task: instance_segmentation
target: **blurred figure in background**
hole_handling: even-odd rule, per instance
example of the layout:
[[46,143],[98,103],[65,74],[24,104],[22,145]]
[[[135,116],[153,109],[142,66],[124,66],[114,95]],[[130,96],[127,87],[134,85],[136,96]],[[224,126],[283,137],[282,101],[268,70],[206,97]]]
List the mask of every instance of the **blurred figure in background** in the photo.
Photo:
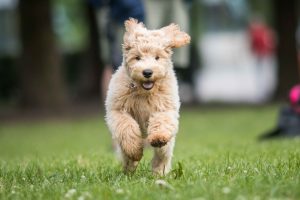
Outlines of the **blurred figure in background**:
[[[145,0],[146,24],[149,29],[157,29],[172,23],[176,23],[180,26],[183,31],[189,32],[189,26],[190,22],[189,18],[188,7],[192,0]],[[174,50],[173,61],[179,83],[179,91],[180,97],[182,102],[189,102],[193,101],[193,93],[191,84],[192,82],[190,75],[186,74],[190,65],[190,47],[186,46]]]
[[[145,3],[146,17],[146,24],[149,29],[156,29],[162,27],[171,23],[175,23],[179,25],[181,29],[188,32],[189,30],[189,20],[188,9],[186,3],[184,3],[188,1],[178,0],[165,0],[163,1],[159,0],[148,0],[144,1]],[[175,67],[180,68],[187,68],[189,63],[189,47],[184,47],[175,50],[173,58]]]
[[[100,34],[101,56],[105,64],[103,74],[101,78],[101,88],[103,100],[105,100],[109,82],[113,73],[118,69],[122,62],[122,50],[123,36],[125,31],[124,26],[124,21],[131,17],[136,19],[140,22],[144,22],[145,16],[144,8],[142,0],[90,0],[90,1],[94,7],[98,8],[98,12],[97,16],[99,29]],[[113,141],[112,146],[116,153],[116,155],[121,155],[118,153],[120,150],[117,144]]]
[[300,136],[300,84],[298,84],[291,89],[289,93],[289,105],[281,107],[279,115],[278,120],[276,127],[272,130],[266,133],[259,137],[262,140],[275,138],[282,137],[289,137]]
[[101,79],[101,84],[103,93],[102,95],[105,99],[109,81],[113,72],[118,69],[121,64],[122,60],[122,46],[124,30],[124,21],[131,17],[136,19],[141,22],[144,22],[145,16],[144,8],[142,0],[90,0],[93,6],[98,9],[98,23],[100,35],[101,51],[101,57],[105,64],[105,68],[103,72],[103,76]]
[[[251,49],[255,58],[256,78],[256,87],[259,89],[264,89],[262,88],[264,85],[264,81],[262,76],[263,72],[268,65],[270,65],[270,63],[274,54],[275,48],[275,40],[274,33],[271,28],[267,26],[267,24],[259,17],[257,16],[253,18],[254,19],[250,22],[249,29],[249,33]],[[263,94],[260,98],[262,99],[264,95]]]

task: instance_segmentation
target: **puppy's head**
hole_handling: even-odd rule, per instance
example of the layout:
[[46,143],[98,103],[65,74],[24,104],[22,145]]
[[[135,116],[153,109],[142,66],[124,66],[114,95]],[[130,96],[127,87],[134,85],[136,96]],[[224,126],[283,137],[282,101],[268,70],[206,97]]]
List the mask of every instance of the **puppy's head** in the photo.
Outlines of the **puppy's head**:
[[156,81],[165,77],[172,66],[171,60],[172,50],[173,48],[177,48],[185,45],[190,42],[190,37],[188,34],[180,31],[179,25],[171,24],[158,30],[147,30],[144,25],[136,20],[131,18],[125,22],[125,26],[126,30],[124,37],[123,49],[124,63],[127,71],[130,77],[136,82],[141,85],[143,89],[147,90],[151,90],[155,85],[155,81]]

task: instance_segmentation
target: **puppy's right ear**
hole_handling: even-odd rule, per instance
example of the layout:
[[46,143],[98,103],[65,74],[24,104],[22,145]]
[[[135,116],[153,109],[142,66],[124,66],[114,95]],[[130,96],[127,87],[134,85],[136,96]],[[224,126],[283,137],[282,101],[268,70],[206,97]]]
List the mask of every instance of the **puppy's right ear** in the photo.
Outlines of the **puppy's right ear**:
[[123,49],[129,51],[136,38],[137,33],[141,31],[143,29],[145,29],[144,24],[133,18],[129,18],[129,19],[125,21],[124,26],[125,24],[125,31],[126,29],[124,36],[123,41],[124,39]]
[[143,23],[139,22],[141,23],[137,22],[139,21],[133,18],[130,18],[124,22],[126,32],[131,33],[133,33],[136,29],[144,27]]

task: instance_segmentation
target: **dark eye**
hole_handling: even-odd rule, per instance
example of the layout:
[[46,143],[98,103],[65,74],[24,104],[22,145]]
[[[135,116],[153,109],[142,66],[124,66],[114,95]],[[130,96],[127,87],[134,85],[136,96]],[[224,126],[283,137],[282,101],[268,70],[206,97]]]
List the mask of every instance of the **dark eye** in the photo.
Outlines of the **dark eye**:
[[158,59],[161,57],[157,56],[155,58],[156,60],[160,60]]
[[140,56],[136,56],[135,58],[136,60],[140,60],[142,58]]

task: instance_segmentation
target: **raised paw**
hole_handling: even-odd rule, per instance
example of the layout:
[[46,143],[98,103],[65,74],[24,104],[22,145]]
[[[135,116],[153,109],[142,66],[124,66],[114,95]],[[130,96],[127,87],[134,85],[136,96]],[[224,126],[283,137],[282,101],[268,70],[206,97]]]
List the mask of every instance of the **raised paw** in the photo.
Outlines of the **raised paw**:
[[169,141],[171,139],[171,135],[163,134],[151,134],[148,136],[148,140],[151,145],[151,146],[160,148],[161,147],[165,146]]

